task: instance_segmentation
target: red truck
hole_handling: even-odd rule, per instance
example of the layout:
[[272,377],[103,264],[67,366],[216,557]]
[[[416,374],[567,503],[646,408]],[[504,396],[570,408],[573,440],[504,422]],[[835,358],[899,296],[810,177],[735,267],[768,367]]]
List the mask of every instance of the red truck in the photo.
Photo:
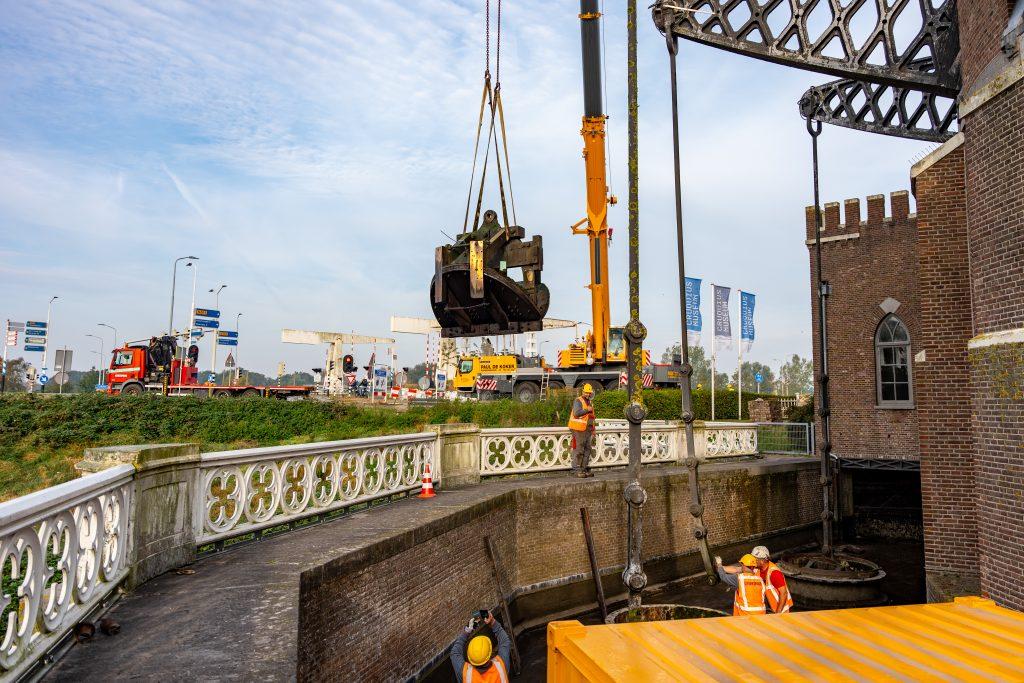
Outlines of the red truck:
[[177,352],[177,342],[173,336],[153,337],[148,343],[133,343],[114,350],[108,372],[106,394],[138,395],[147,392],[171,395],[194,395],[220,397],[245,396],[268,396],[285,399],[292,397],[308,397],[313,390],[313,386],[243,386],[199,384],[194,352],[189,358],[180,358]]

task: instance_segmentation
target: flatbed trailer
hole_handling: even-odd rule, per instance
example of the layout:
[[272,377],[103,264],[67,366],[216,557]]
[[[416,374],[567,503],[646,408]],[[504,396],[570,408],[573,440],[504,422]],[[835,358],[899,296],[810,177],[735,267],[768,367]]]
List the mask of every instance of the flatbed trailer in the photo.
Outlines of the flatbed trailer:
[[[314,386],[267,386],[245,385],[240,386],[201,384],[177,384],[166,386],[166,395],[171,396],[190,396],[188,395],[219,397],[273,397],[282,399],[293,398],[306,398],[314,391]],[[107,393],[116,394],[136,395],[143,393],[156,393],[163,394],[165,390],[162,384],[130,382],[120,385],[110,387]],[[123,391],[127,383],[129,391]]]
[[[522,402],[528,403],[538,399],[545,384],[551,389],[579,388],[588,383],[597,391],[618,389],[626,369],[624,363],[592,369],[533,367],[521,367],[510,373],[479,373],[477,387],[458,389],[464,394],[478,394],[482,397],[493,398],[513,397]],[[644,387],[649,388],[674,388],[679,386],[679,366],[668,364],[650,364],[644,368]]]

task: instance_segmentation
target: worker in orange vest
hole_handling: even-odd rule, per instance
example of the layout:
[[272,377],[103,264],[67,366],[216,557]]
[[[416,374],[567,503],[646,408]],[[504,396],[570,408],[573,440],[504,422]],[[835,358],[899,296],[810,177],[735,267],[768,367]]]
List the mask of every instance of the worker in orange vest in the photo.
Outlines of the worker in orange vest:
[[777,565],[771,562],[769,550],[764,546],[757,546],[751,551],[751,555],[756,559],[758,572],[764,583],[769,606],[773,613],[786,613],[790,611],[794,604],[784,575]]
[[573,439],[572,450],[572,467],[577,477],[589,477],[593,476],[589,468],[595,424],[595,414],[592,401],[594,394],[593,387],[588,383],[582,386],[581,394],[573,403],[568,424]]
[[[511,639],[498,621],[487,610],[482,610],[474,616],[456,639],[451,649],[450,658],[458,683],[509,683],[508,664],[510,660]],[[497,640],[497,654],[493,653],[492,642],[488,636],[481,634],[469,639],[470,634],[482,624],[489,626]]]
[[738,565],[723,566],[721,557],[716,556],[715,561],[718,574],[721,580],[728,585],[736,588],[733,611],[733,616],[758,615],[766,615],[765,600],[766,594],[765,585],[757,571],[757,560],[753,555],[747,554],[741,557]]

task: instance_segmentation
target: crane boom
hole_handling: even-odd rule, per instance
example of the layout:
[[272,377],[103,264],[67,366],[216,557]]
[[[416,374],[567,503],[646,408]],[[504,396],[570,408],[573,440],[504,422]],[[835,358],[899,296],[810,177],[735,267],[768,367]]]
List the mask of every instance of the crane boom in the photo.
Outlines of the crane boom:
[[585,218],[572,227],[573,234],[587,234],[589,241],[592,311],[592,354],[594,362],[603,363],[607,358],[610,316],[608,281],[608,229],[607,216],[608,206],[615,203],[615,198],[609,196],[606,169],[605,142],[607,117],[603,111],[602,90],[600,19],[598,0],[581,0],[580,9],[584,102],[584,113],[581,132],[584,142],[583,157],[585,162],[587,206]]

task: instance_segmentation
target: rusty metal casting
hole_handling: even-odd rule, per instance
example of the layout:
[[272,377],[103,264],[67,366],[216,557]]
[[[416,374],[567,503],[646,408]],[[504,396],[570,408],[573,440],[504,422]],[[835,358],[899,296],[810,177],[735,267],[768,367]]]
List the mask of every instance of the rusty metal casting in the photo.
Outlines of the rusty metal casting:
[[[930,0],[916,0],[922,21],[921,25],[904,27],[900,18],[912,0],[769,0],[660,0],[652,8],[655,25],[663,32],[670,31],[683,38],[765,60],[851,79],[861,79],[955,96],[960,88],[959,69],[956,63],[959,47],[955,0],[945,0],[935,8]],[[851,23],[874,19],[874,27],[858,36]],[[917,29],[916,35],[900,50],[902,42],[897,36],[904,28]],[[920,70],[914,63],[930,57],[935,63],[930,70]]]
[[627,523],[628,541],[626,566],[621,577],[628,590],[628,606],[637,607],[641,604],[642,592],[648,582],[642,566],[642,537],[641,514],[647,495],[641,483],[642,423],[646,413],[642,398],[643,382],[643,341],[647,333],[639,318],[639,225],[638,194],[638,100],[636,0],[627,0],[627,76],[629,204],[628,208],[629,278],[629,304],[630,318],[624,332],[627,346],[627,381],[631,399],[624,412],[629,424],[629,481],[623,491],[628,510]]
[[939,94],[860,80],[841,79],[808,89],[798,102],[801,116],[825,123],[875,133],[939,143],[944,142],[955,134],[958,112],[955,100]]
[[695,417],[692,406],[692,366],[689,361],[688,336],[686,321],[685,262],[682,204],[677,70],[676,65],[678,49],[677,38],[672,34],[665,34],[670,58],[671,95],[673,134],[674,178],[678,272],[680,299],[681,331],[681,368],[680,377],[681,399],[681,414],[684,424],[686,444],[686,462],[689,468],[688,482],[691,499],[690,512],[694,519],[694,534],[698,542],[708,580],[713,584],[717,582],[717,575],[714,569],[707,538],[707,529],[704,522],[698,470],[699,462],[695,455],[695,447],[692,423]]

